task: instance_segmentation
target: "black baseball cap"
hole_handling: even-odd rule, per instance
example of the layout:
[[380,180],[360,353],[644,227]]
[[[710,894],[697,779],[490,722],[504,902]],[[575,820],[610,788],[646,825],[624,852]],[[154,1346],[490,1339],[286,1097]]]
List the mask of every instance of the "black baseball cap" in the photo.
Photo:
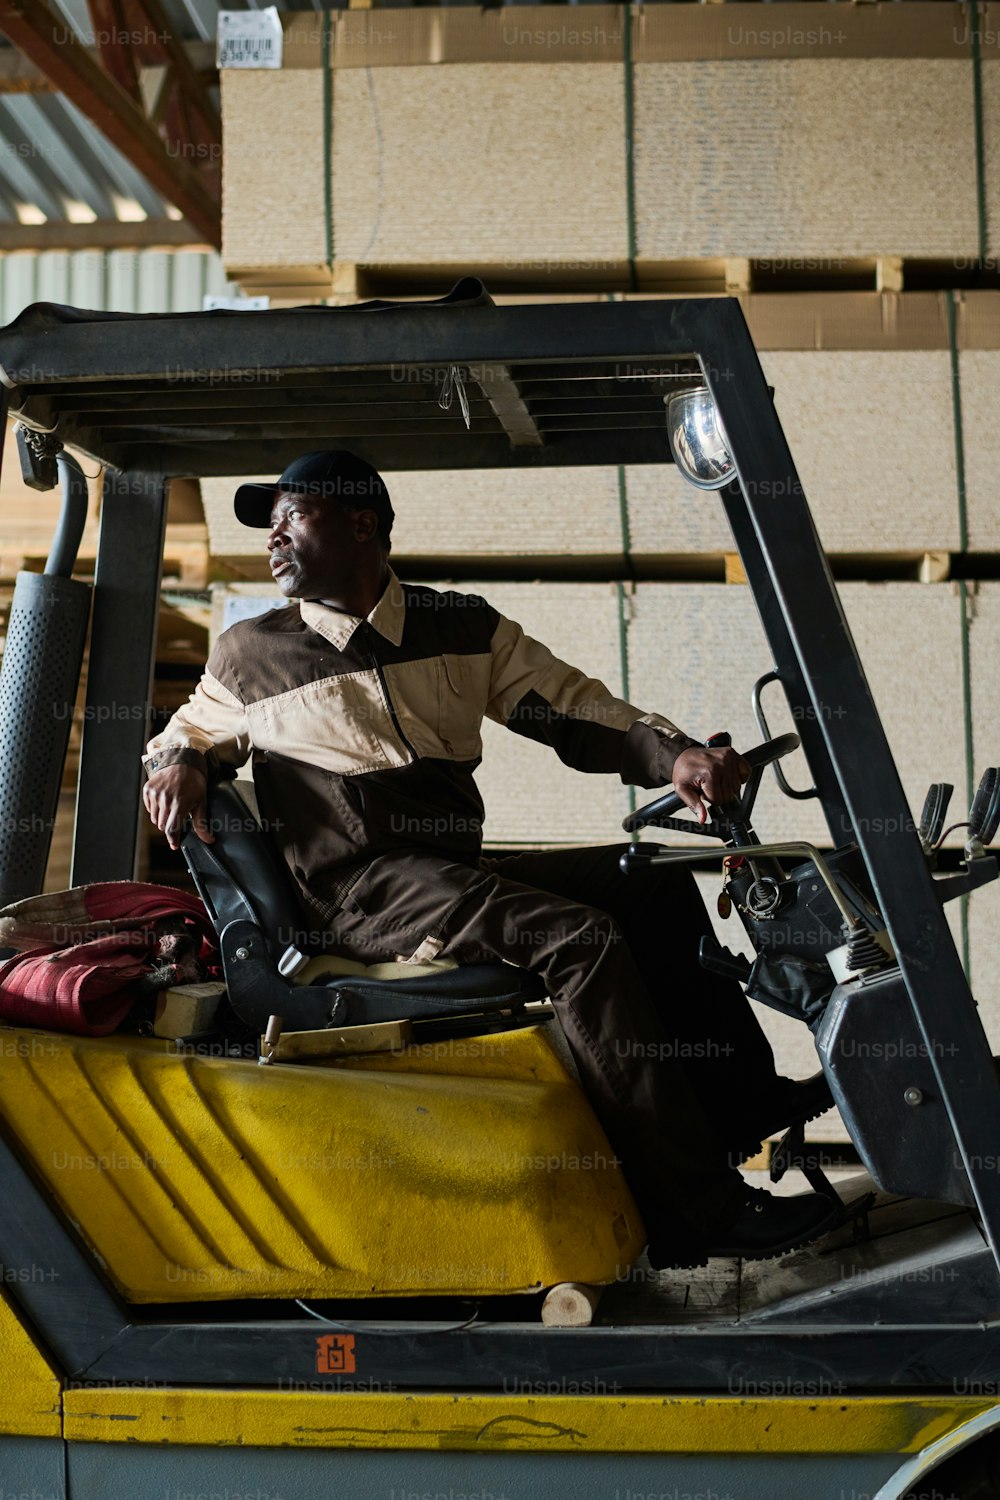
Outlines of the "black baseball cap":
[[381,531],[387,535],[392,526],[394,515],[388,492],[380,475],[374,467],[348,450],[327,450],[303,454],[287,466],[275,483],[245,483],[237,489],[234,500],[235,515],[247,527],[270,528],[272,508],[278,493],[296,493],[335,500],[350,509],[373,509],[379,517]]

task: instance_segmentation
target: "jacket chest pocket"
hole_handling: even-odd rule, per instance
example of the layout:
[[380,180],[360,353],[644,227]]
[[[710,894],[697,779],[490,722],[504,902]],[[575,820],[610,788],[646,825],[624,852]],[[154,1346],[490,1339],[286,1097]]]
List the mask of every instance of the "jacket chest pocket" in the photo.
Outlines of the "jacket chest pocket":
[[320,679],[254,706],[248,712],[255,747],[310,764],[340,776],[406,763],[407,755],[397,744],[382,689],[374,670]]
[[487,655],[442,655],[439,661],[439,735],[446,752],[460,759],[474,759],[482,753],[480,731],[488,700],[491,657]]

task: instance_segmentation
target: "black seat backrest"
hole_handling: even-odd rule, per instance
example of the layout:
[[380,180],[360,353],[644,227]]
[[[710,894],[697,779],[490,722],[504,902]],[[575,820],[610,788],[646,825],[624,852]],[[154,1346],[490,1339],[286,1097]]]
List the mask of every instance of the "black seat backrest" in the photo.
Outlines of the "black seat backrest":
[[251,920],[260,927],[272,957],[276,962],[299,934],[305,925],[291,875],[235,781],[222,781],[210,787],[208,794],[208,821],[215,842],[204,844],[190,828],[183,838],[181,850],[218,935],[233,920]]
[[[487,1030],[524,1024],[523,1019],[499,1019],[501,1012],[521,1010],[527,1001],[544,999],[546,990],[539,976],[505,964],[478,964],[429,977],[419,973],[390,981],[360,975],[291,988],[284,977],[294,973],[308,942],[302,935],[307,925],[288,869],[235,782],[225,781],[209,788],[207,811],[214,842],[204,844],[190,828],[182,840],[182,853],[219,937],[230,1003],[239,1019],[253,1030],[263,1030],[271,1014],[281,1015],[286,1030],[314,1029],[329,1025],[370,1025],[384,1020],[446,1018],[453,1024],[456,1013],[480,1012],[479,1027]],[[254,951],[262,939],[267,956]]]

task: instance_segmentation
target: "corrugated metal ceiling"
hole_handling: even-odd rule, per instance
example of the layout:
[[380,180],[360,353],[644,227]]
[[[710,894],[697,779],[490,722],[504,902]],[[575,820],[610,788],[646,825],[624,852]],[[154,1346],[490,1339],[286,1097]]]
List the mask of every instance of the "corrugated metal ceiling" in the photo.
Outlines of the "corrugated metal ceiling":
[[[0,223],[88,222],[97,219],[124,222],[177,216],[131,164],[63,95],[43,92],[0,93]],[[163,7],[178,36],[187,41],[214,42],[218,9],[259,9],[258,0],[225,0],[224,8],[217,0],[163,0]],[[83,42],[93,44],[93,31],[85,0],[51,0],[54,7]],[[309,0],[276,0],[279,9],[308,8]]]

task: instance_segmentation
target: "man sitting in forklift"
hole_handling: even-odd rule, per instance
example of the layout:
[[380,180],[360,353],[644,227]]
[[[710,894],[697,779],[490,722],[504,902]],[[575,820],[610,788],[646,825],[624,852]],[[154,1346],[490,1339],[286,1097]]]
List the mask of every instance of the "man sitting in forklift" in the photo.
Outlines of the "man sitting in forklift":
[[303,454],[272,484],[242,484],[234,497],[237,518],[266,532],[271,572],[290,605],[234,625],[219,637],[194,694],[147,747],[144,803],[153,822],[177,849],[188,818],[203,842],[214,839],[206,820],[206,788],[213,773],[251,761],[261,818],[283,853],[314,926],[313,944],[368,963],[447,957],[461,963],[506,962],[541,973],[588,1097],[613,1147],[648,1227],[653,1265],[697,1264],[714,1255],[769,1257],[810,1241],[834,1223],[839,1211],[816,1192],[781,1199],[747,1185],[736,1168],[767,1134],[822,1112],[831,1102],[822,1076],[799,1083],[777,1075],[770,1047],[738,984],[699,967],[698,940],[711,929],[692,875],[673,865],[624,878],[616,846],[524,852],[488,860],[481,856],[482,801],[475,782],[484,715],[552,748],[568,766],[649,788],[672,784],[696,816],[736,795],[750,768],[732,748],[705,748],[663,717],[626,704],[599,682],[561,661],[480,597],[401,583],[388,563],[394,510],[377,470],[346,450]]

